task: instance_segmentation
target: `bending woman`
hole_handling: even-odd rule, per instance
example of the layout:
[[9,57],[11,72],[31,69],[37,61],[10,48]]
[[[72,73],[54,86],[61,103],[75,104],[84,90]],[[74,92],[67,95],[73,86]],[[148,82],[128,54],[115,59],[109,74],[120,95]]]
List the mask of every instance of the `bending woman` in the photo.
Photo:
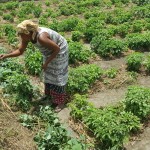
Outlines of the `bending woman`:
[[16,57],[22,55],[27,47],[28,43],[31,42],[40,50],[43,56],[43,60],[44,60],[42,68],[44,71],[44,73],[45,95],[49,95],[52,97],[53,103],[57,106],[55,110],[58,112],[63,108],[65,101],[66,97],[65,88],[68,78],[68,45],[66,39],[60,35],[60,34],[53,30],[48,28],[43,27],[39,27],[38,24],[35,23],[29,20],[26,20],[19,24],[18,23],[17,30],[18,34],[21,38],[21,42],[19,48],[16,50],[8,54],[4,54],[0,55],[0,59],[3,59],[11,57]]

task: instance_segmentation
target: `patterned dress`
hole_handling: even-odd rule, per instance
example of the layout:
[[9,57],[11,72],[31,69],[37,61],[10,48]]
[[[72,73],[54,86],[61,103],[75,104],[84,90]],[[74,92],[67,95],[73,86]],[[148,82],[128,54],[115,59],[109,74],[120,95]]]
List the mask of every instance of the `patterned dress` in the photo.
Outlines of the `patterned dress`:
[[[44,32],[48,33],[49,36],[51,40],[57,44],[60,48],[60,50],[56,57],[49,63],[47,68],[44,74],[45,92],[46,95],[50,95],[53,99],[53,103],[58,104],[64,103],[66,97],[65,88],[68,78],[68,45],[66,39],[60,35],[60,34],[55,31],[54,30],[42,27],[40,27],[40,30],[37,36],[37,38]],[[44,47],[40,44],[38,40],[37,39],[37,43],[34,44],[40,51],[43,55],[43,60],[44,62],[49,58],[52,53],[52,50],[49,49]]]

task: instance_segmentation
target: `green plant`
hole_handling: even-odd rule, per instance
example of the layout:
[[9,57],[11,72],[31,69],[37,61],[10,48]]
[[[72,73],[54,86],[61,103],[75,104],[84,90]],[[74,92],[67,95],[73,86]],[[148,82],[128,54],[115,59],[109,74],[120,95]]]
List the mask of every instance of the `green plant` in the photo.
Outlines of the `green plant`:
[[105,71],[107,72],[103,73],[109,78],[115,78],[118,72],[118,69],[114,68],[111,68]]
[[82,33],[79,31],[73,31],[72,34],[72,40],[75,41],[80,41],[81,37],[82,37]]
[[8,85],[7,86],[7,90],[11,92],[15,92],[21,95],[30,99],[33,94],[33,88],[30,82],[28,77],[26,76],[28,75],[21,74],[15,73],[17,74],[13,74],[13,75],[8,77],[6,81],[7,81]]
[[34,46],[30,45],[27,49],[25,57],[25,66],[30,74],[33,75],[40,75],[41,71],[42,63],[42,56],[39,50],[37,50]]
[[60,32],[66,31],[70,31],[74,30],[77,25],[79,21],[80,20],[76,17],[72,17],[70,18],[62,20],[64,21],[59,22],[57,26],[57,30]]
[[129,112],[131,112],[135,115],[138,116],[141,120],[145,119],[149,119],[148,118],[150,114],[150,89],[148,88],[143,87],[139,86],[130,86],[128,89],[128,90],[126,94],[124,102],[125,106],[125,110]]
[[14,21],[14,17],[12,15],[8,14],[4,14],[3,17],[4,20],[9,20],[7,21],[13,22]]
[[148,50],[150,45],[150,37],[149,39],[150,35],[150,32],[143,32],[145,33],[140,34],[142,33],[133,33],[129,34],[126,36],[126,40],[128,44],[129,48],[133,49],[134,50]]
[[89,64],[91,65],[84,65],[74,69],[70,69],[69,74],[69,79],[68,84],[67,91],[71,93],[79,92],[81,93],[83,92],[87,92],[90,87],[96,80],[100,79],[102,74],[103,74],[103,70],[101,68],[94,64]]
[[138,4],[136,5],[141,5],[150,4],[150,1],[148,0],[132,0],[132,2]]
[[33,13],[35,17],[39,18],[41,13],[42,13],[42,9],[40,3],[38,6],[34,6],[33,9]]
[[74,64],[79,61],[82,62],[88,62],[89,59],[92,53],[92,52],[84,47],[83,46],[80,42],[69,42],[69,63]]
[[131,54],[126,57],[127,65],[127,69],[130,71],[139,71],[141,67],[144,56],[143,54],[138,52],[135,52]]
[[20,114],[19,120],[23,126],[28,128],[31,129],[35,126],[35,123],[37,123],[37,119],[36,116],[26,115],[28,114],[22,114],[21,116]]
[[85,95],[82,95],[76,94],[73,100],[69,106],[70,106],[71,110],[71,114],[75,119],[79,119],[84,122],[85,125],[89,127],[90,131],[92,131],[98,141],[100,141],[98,148],[103,149],[111,149],[120,150],[123,148],[123,144],[129,139],[129,136],[131,132],[139,130],[141,126],[139,118],[135,116],[131,113],[129,112],[125,112],[124,109],[123,105],[121,105],[114,107],[108,107],[101,109],[94,108],[89,102],[87,102]]
[[122,54],[122,52],[126,50],[126,44],[123,40],[113,39],[113,38],[108,40],[102,41],[97,50],[96,53],[103,57],[110,57],[111,55],[114,56],[118,56]]
[[143,63],[144,66],[147,73],[150,73],[150,55],[146,56],[146,58]]

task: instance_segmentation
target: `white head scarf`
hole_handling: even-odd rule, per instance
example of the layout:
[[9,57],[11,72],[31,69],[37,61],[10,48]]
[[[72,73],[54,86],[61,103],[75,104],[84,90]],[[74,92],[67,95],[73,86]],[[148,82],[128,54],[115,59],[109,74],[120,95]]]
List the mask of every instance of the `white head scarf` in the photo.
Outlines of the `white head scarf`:
[[33,41],[35,37],[38,30],[38,24],[37,24],[30,20],[24,20],[24,21],[17,25],[17,31],[18,33],[29,34],[31,32],[33,32],[32,37]]

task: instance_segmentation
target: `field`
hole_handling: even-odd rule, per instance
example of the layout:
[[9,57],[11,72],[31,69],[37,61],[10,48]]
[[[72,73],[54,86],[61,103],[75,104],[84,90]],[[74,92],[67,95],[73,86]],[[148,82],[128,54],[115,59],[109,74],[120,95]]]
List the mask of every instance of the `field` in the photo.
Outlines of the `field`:
[[149,150],[150,144],[150,53],[150,0],[49,0],[23,1],[11,0],[13,1],[0,2],[0,54],[8,53],[18,48],[19,40],[16,31],[16,26],[23,20],[30,19],[36,22],[41,26],[50,28],[58,32],[67,39],[69,47],[69,78],[67,86],[67,91],[69,98],[65,108],[59,113],[54,112],[49,99],[42,103],[38,100],[43,94],[43,74],[41,69],[42,61],[42,56],[38,49],[30,43],[22,56],[15,58],[0,60],[0,150],[97,150]]

